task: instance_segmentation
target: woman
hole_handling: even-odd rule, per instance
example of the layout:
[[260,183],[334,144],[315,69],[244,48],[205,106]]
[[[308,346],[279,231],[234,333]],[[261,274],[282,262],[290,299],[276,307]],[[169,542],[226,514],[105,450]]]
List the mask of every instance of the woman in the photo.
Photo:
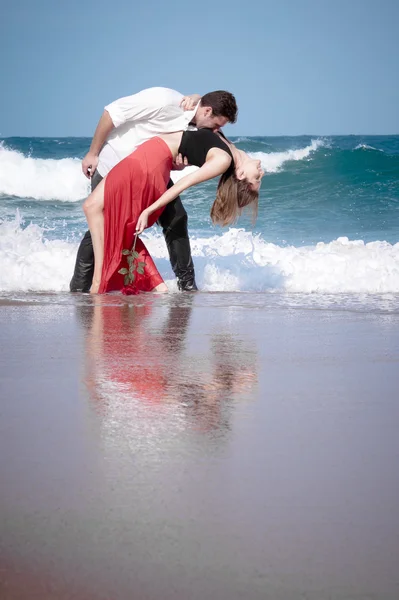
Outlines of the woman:
[[[128,266],[126,256],[122,256],[122,250],[131,248],[134,236],[155,223],[165,206],[189,187],[221,175],[216,198],[211,210],[212,222],[224,226],[234,222],[244,207],[252,204],[256,217],[259,189],[263,172],[259,160],[252,159],[221,136],[208,129],[159,135],[142,144],[130,155],[115,166],[84,203],[84,210],[92,237],[95,260],[95,268],[91,293],[104,293],[109,291],[120,290],[133,292],[133,286],[124,286],[124,276],[118,272]],[[139,254],[139,261],[145,263],[144,274],[135,273],[134,291],[168,291],[142,241],[137,239],[136,250]],[[197,171],[182,178],[167,191],[167,186],[174,161],[179,154],[187,158],[188,163],[200,167]]]

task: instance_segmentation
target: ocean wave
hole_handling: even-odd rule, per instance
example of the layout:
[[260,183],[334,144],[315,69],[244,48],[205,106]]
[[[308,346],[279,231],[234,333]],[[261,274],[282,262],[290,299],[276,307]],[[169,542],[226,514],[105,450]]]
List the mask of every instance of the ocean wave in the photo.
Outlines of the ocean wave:
[[249,143],[253,144],[254,143],[266,146],[271,146],[271,144],[263,140],[258,137],[254,138],[253,137],[241,136],[236,137],[232,136],[231,140],[234,144],[243,143]]
[[268,173],[275,173],[281,170],[284,164],[289,161],[298,161],[306,159],[314,152],[315,152],[320,148],[326,145],[325,141],[321,139],[311,140],[311,144],[303,148],[297,149],[292,149],[282,152],[274,152],[268,153],[260,152],[248,153],[252,157],[261,160],[262,168]]
[[[303,148],[297,149],[292,149],[282,152],[272,152],[268,153],[262,152],[248,152],[249,156],[250,156],[261,161],[262,167],[267,173],[276,173],[280,171],[285,163],[291,161],[298,161],[306,159],[320,148],[325,146],[326,142],[321,139],[311,140],[311,144]],[[197,167],[189,166],[182,171],[174,172],[173,171],[171,176],[174,182],[178,181],[182,177],[198,169]]]
[[376,148],[367,144],[361,143],[354,148],[354,150],[369,150],[381,152],[385,152],[383,150],[379,149]]
[[[55,200],[65,202],[77,202],[85,198],[90,192],[88,180],[84,176],[81,170],[81,159],[76,158],[50,159],[31,158],[18,151],[7,148],[4,142],[0,142],[0,195],[4,195],[48,201]],[[299,161],[307,158],[320,147],[324,145],[323,140],[315,139],[309,146],[299,149],[267,153],[263,152],[249,153],[253,158],[260,159],[266,172],[273,173],[279,172],[287,161]],[[175,182],[186,175],[198,169],[194,166],[190,166],[182,171],[175,171],[171,173],[171,178]]]
[[4,195],[41,200],[56,200],[66,202],[76,202],[86,197],[89,192],[89,183],[81,171],[81,160],[76,158],[50,159],[41,159],[29,157],[18,151],[9,149],[4,143],[0,141],[0,195]]
[[0,291],[67,291],[69,280],[73,271],[78,245],[59,240],[50,241],[45,238],[45,230],[37,225],[30,224],[25,229],[18,211],[15,220],[0,221]]
[[[231,228],[223,234],[210,237],[192,237],[191,244],[199,288],[204,291],[275,292],[327,293],[331,294],[348,293],[399,293],[399,243],[392,245],[384,241],[363,242],[342,237],[330,242],[304,247],[283,247],[267,242],[259,235],[255,235],[242,229]],[[73,270],[78,244],[60,240],[48,241],[45,236],[45,230],[38,226],[31,224],[24,228],[18,213],[14,220],[0,222],[0,292],[25,291],[67,291]],[[169,283],[172,290],[177,289],[169,264],[165,242],[161,234],[150,231],[143,238],[165,280]]]

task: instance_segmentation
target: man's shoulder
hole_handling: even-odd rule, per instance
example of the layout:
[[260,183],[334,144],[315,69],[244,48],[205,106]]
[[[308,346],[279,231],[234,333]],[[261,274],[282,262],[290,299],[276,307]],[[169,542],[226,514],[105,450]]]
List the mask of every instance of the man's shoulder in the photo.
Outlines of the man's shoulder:
[[184,96],[179,92],[170,88],[160,87],[150,87],[138,92],[138,95],[144,100],[150,102],[157,101],[157,102],[165,105],[170,104],[174,104],[179,103]]

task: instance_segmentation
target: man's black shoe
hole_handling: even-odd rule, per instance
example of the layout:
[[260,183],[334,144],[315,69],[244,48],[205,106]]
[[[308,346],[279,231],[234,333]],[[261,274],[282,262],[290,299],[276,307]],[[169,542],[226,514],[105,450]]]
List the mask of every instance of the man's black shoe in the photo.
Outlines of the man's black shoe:
[[178,279],[177,282],[178,287],[179,291],[193,292],[198,291],[196,284],[194,279],[186,280],[188,281]]
[[88,286],[81,283],[80,285],[76,284],[74,279],[73,277],[70,283],[70,292],[73,293],[89,293],[91,285]]

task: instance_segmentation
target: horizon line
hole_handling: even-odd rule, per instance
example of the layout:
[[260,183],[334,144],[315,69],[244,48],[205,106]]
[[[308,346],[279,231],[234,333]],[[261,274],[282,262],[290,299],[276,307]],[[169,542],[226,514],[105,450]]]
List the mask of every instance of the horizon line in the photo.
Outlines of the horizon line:
[[[233,135],[229,134],[230,137],[246,137],[250,138],[263,137],[269,138],[278,137],[356,137],[360,136],[375,137],[399,136],[399,133],[349,133],[329,134],[313,133],[291,134],[275,134],[261,135],[262,134],[251,135],[242,133]],[[45,135],[12,135],[2,136],[0,133],[0,139],[4,140],[12,138],[32,138],[49,139],[62,138],[66,139],[70,138],[81,139],[89,139],[93,137],[92,135],[51,135],[53,136]]]

